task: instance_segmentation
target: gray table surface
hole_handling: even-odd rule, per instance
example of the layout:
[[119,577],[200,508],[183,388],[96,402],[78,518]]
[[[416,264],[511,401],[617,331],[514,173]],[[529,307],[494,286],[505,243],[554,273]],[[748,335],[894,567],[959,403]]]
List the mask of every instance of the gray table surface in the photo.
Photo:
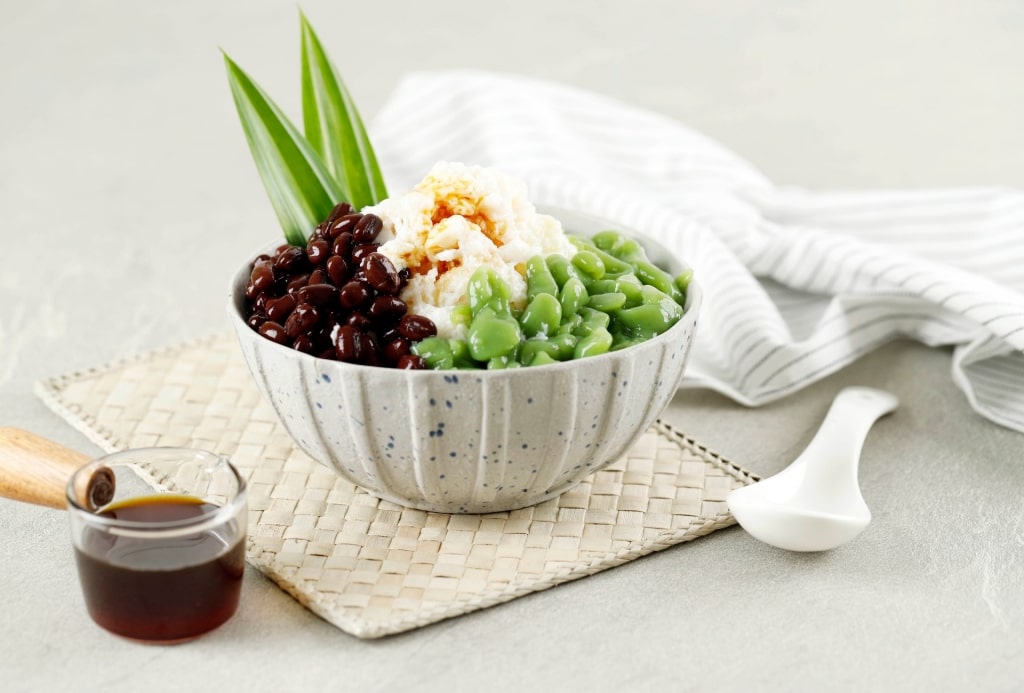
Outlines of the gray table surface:
[[[0,500],[0,686],[5,690],[244,690],[1019,690],[1024,671],[1024,437],[975,416],[950,379],[950,351],[896,342],[801,393],[761,409],[748,410],[710,392],[686,392],[674,400],[665,417],[703,443],[761,474],[777,472],[808,442],[836,391],[848,384],[879,386],[898,394],[904,406],[873,429],[862,457],[861,479],[875,521],[856,542],[824,555],[800,555],[773,550],[735,527],[568,585],[383,641],[362,642],[319,620],[251,568],[245,575],[242,609],[227,625],[199,641],[175,647],[146,647],[120,641],[93,625],[83,609],[62,513]],[[34,398],[34,381],[223,329],[226,278],[242,256],[275,232],[275,222],[242,139],[217,48],[225,48],[294,114],[298,105],[298,34],[295,2],[1,0],[0,10],[0,232],[0,424],[23,426],[86,452],[98,451]],[[679,0],[562,4],[537,0],[492,5],[464,0],[359,3],[307,0],[301,3],[335,56],[365,116],[372,116],[403,73],[420,68],[479,67],[546,77],[602,92],[680,119],[746,156],[776,182],[818,189],[987,185],[1024,186],[1024,80],[1024,6],[1014,2],[711,3]]]

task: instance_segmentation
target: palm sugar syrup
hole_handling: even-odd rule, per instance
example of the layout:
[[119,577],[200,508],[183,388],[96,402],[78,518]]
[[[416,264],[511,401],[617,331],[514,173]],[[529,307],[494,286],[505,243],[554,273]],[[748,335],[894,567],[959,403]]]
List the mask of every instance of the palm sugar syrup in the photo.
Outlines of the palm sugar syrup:
[[[97,511],[95,516],[115,521],[109,528],[88,527],[75,551],[81,583],[89,612],[95,622],[115,634],[138,641],[168,643],[190,640],[217,627],[229,619],[237,608],[244,569],[244,530],[240,531],[235,518],[222,522],[203,522],[202,518],[215,513],[221,507],[192,496],[164,494],[138,497],[118,502]],[[134,525],[138,531],[125,530]]]

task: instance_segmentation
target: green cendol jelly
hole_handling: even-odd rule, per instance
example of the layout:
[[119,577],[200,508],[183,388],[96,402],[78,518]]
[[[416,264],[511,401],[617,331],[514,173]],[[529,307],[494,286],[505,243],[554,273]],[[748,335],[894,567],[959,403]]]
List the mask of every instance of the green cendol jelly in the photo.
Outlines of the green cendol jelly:
[[430,369],[493,369],[544,365],[593,356],[638,344],[667,331],[683,316],[687,288],[692,277],[692,269],[674,277],[651,262],[640,243],[615,231],[603,231],[590,238],[571,234],[569,238],[579,251],[570,259],[560,254],[532,257],[526,264],[527,303],[521,311],[511,307],[511,288],[491,269],[483,266],[472,275],[467,290],[466,303],[452,309],[452,323],[466,327],[466,339],[427,338],[413,345],[412,352],[422,357]]

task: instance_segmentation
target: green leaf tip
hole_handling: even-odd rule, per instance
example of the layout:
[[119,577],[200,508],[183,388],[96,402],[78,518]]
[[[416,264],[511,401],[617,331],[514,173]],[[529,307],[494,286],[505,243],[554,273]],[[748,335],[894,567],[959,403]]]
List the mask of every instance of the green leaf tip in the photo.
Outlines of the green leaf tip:
[[302,55],[301,67],[303,116],[305,136],[324,161],[341,188],[345,191],[348,201],[358,209],[378,202],[387,197],[386,187],[371,143],[357,109],[340,75],[330,59],[313,27],[300,9],[300,20]]
[[288,242],[295,245],[304,245],[312,229],[341,201],[347,201],[358,209],[377,203],[387,197],[384,181],[371,144],[356,107],[311,25],[300,8],[299,12],[302,43],[302,94],[304,135],[295,127],[283,112],[247,73],[222,48],[230,88],[243,130],[257,169]]

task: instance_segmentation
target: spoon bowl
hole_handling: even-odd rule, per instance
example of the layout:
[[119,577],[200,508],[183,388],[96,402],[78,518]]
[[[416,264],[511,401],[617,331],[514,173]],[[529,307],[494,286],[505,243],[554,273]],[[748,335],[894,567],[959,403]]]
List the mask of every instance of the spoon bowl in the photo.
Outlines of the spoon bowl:
[[806,552],[830,550],[848,542],[860,534],[871,522],[871,514],[861,494],[857,476],[860,454],[868,432],[878,418],[896,409],[898,401],[894,394],[871,388],[851,387],[843,390],[837,395],[818,431],[803,453],[782,472],[751,485],[732,491],[725,500],[737,521],[749,534],[770,545],[789,550]]

